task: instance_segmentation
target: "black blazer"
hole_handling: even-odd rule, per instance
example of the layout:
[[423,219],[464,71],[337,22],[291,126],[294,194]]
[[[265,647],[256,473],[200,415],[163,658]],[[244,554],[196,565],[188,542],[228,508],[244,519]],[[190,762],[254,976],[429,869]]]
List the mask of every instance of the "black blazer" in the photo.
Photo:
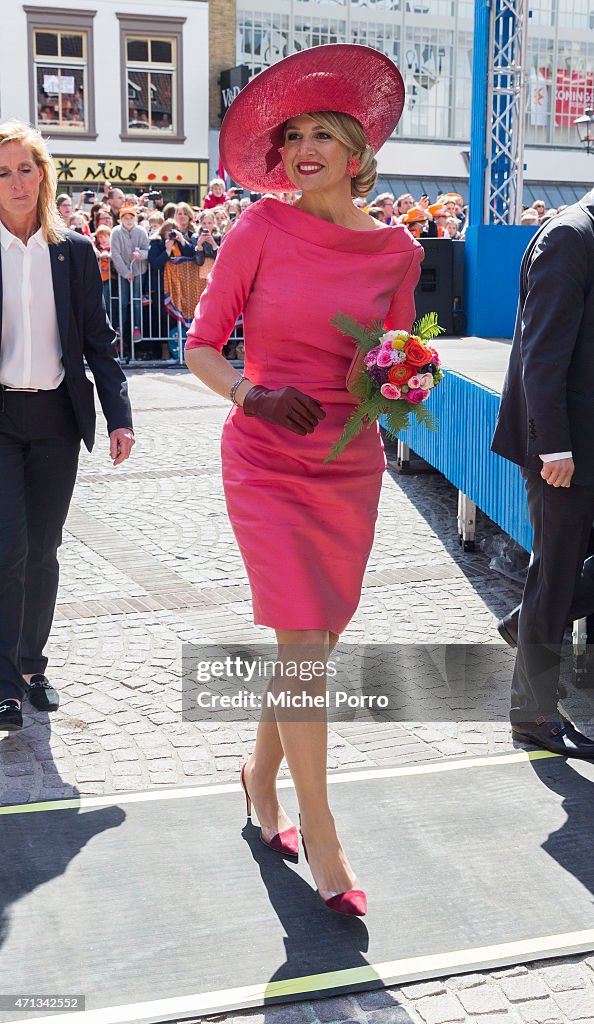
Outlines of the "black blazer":
[[[132,428],[132,417],[126,378],[116,358],[116,336],[107,316],[103,299],[102,284],[95,253],[89,240],[73,231],[68,231],[65,240],[49,246],[56,311],[62,350],[66,385],[74,410],[81,437],[89,451],[93,448],[96,422],[93,385],[86,375],[84,363],[85,359],[93,375],[99,398],[107,423],[108,433],[118,428]],[[2,274],[0,257],[0,339],[2,327]]]
[[492,451],[521,466],[541,469],[540,454],[572,451],[575,464],[573,484],[594,485],[594,195],[593,191],[548,222],[532,238],[521,263],[519,304],[511,353],[492,444]]

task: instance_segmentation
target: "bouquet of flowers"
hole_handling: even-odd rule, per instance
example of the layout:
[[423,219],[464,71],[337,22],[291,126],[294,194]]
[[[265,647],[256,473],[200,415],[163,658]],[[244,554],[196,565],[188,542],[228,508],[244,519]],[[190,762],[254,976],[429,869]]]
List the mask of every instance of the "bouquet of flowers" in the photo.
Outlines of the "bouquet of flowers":
[[438,354],[428,343],[445,330],[437,324],[437,313],[428,313],[414,324],[412,333],[400,330],[385,331],[380,321],[365,327],[349,316],[339,313],[330,321],[342,334],[352,337],[356,343],[362,363],[361,373],[349,387],[350,392],[359,400],[359,404],[346,423],[343,432],[324,461],[328,462],[337,457],[364,426],[368,427],[384,414],[387,431],[394,436],[408,427],[410,414],[429,429],[434,430],[438,427],[435,418],[424,404],[432,388],[439,384],[443,377]]

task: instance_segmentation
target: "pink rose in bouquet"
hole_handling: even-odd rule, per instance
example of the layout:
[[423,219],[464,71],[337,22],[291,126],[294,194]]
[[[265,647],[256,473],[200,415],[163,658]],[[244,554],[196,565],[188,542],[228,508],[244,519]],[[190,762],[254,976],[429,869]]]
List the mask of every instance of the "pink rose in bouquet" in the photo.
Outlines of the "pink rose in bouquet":
[[398,400],[402,398],[402,393],[400,389],[396,386],[390,383],[384,383],[380,389],[381,395],[385,398],[392,400]]
[[417,388],[408,391],[405,396],[406,400],[414,404],[417,404],[422,402],[428,397],[429,391],[427,391]]
[[367,353],[364,357],[364,362],[366,366],[375,365],[377,361],[377,357],[381,350],[381,346],[376,346]]

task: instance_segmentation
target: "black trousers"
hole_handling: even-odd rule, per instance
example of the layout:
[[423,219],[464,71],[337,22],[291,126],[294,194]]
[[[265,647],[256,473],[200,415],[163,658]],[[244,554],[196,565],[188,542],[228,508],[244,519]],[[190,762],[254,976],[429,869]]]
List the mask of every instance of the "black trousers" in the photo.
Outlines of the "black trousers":
[[63,382],[57,390],[33,393],[15,392],[0,390],[0,699],[11,697],[21,698],[24,690],[22,675],[44,672],[47,664],[43,651],[51,629],[57,595],[59,574],[57,554],[76,479],[80,442],[80,436],[66,388]]
[[594,486],[572,485],[568,488],[556,488],[544,482],[538,470],[522,470],[525,482],[531,524],[534,533],[532,562],[529,567],[519,617],[518,648],[512,684],[511,723],[533,722],[540,717],[559,717],[557,709],[561,643],[567,622],[590,615],[594,612],[594,582],[590,576],[582,576],[583,563],[587,556],[594,514]]

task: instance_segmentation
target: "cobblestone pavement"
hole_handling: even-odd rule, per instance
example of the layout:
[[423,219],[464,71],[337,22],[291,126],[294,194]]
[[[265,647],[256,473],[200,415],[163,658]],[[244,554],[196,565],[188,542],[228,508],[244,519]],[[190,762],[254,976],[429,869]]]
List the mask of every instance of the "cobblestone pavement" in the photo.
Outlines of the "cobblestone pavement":
[[[59,686],[63,705],[49,726],[47,717],[27,709],[27,729],[0,742],[0,804],[236,779],[240,764],[251,748],[255,725],[181,722],[180,642],[270,641],[270,631],[253,626],[245,572],[225,514],[218,459],[219,433],[229,405],[181,371],[135,371],[129,375],[138,439],[131,461],[115,470],[108,460],[106,438],[100,435],[92,458],[84,454],[61,553],[62,573],[58,607],[50,644],[48,674]],[[520,598],[519,585],[491,571],[484,553],[463,554],[458,546],[455,490],[436,473],[401,477],[386,474],[375,543],[369,563],[361,604],[343,639],[381,643],[431,642],[500,643],[494,621]],[[554,1024],[572,1021],[594,1021],[594,957],[581,956],[330,999],[207,1018],[234,1024],[329,1024],[340,1021],[373,1024]],[[405,763],[511,750],[507,723],[374,723],[335,722],[330,731],[330,770]],[[478,515],[478,537],[498,533],[492,523]]]

